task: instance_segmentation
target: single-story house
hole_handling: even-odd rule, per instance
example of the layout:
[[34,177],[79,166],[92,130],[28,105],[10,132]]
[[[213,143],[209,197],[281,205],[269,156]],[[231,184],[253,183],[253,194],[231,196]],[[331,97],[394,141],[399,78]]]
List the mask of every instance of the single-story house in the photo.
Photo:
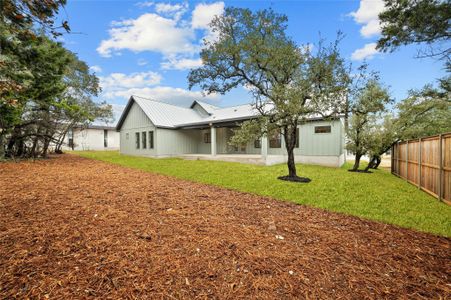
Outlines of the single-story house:
[[[203,159],[235,161],[269,165],[286,162],[287,156],[283,138],[281,134],[276,134],[258,139],[239,146],[231,146],[228,142],[234,133],[233,129],[239,127],[241,122],[258,117],[258,112],[249,104],[223,108],[195,100],[190,107],[183,107],[152,100],[137,96],[131,96],[119,120],[116,128],[120,133],[120,153],[130,155],[156,157],[182,157],[188,159]],[[298,145],[294,151],[296,162],[340,167],[345,161],[344,125],[342,119],[325,120],[321,118],[311,118],[298,126]]]
[[81,151],[84,150],[119,150],[119,138],[120,134],[116,131],[116,127],[112,125],[108,126],[107,124],[100,125],[92,124],[91,125],[80,127],[82,126],[76,126],[70,129],[69,130],[65,138],[64,149],[69,150]]

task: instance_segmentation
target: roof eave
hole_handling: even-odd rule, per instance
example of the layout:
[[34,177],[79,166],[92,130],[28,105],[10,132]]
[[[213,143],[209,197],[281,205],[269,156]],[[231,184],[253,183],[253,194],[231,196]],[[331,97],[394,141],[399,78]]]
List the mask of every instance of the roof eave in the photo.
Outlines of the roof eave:
[[124,110],[122,113],[120,118],[116,126],[116,131],[120,131],[121,128],[125,119],[129,112],[134,101],[136,100],[132,97],[134,96],[130,96],[130,97]]

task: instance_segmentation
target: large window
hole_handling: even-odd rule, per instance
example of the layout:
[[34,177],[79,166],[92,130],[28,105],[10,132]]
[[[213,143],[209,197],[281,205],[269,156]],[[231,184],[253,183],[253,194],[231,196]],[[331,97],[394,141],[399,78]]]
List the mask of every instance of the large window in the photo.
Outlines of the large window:
[[136,131],[135,136],[136,149],[140,149],[140,134],[141,133],[137,132]]
[[104,130],[104,147],[107,148],[108,146],[108,130]]
[[270,138],[269,140],[269,144],[270,148],[281,148],[281,135],[280,131],[276,131]]
[[153,149],[154,147],[154,131],[149,131],[149,149]]
[[143,131],[141,135],[142,139],[142,148],[145,149],[147,148],[147,135],[145,131],[144,132]]
[[330,125],[328,126],[315,126],[315,133],[331,133],[331,127]]
[[205,134],[204,132],[204,143],[210,144],[211,142],[211,134],[210,132],[206,132]]
[[255,140],[254,141],[254,148],[261,148],[261,139],[260,138]]

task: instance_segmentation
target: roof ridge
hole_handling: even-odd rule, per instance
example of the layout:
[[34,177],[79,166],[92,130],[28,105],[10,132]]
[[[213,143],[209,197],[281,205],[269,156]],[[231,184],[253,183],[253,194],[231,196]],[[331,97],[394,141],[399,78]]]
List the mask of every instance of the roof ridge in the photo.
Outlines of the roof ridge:
[[185,107],[173,104],[158,100],[148,98],[137,95],[131,95],[131,97],[137,97],[145,100],[154,102],[171,106],[178,107],[176,108],[191,110],[190,108]]
[[204,104],[208,104],[206,105],[212,106],[216,108],[220,108],[218,109],[222,108],[222,107],[215,105],[214,105],[205,101],[200,100],[196,100],[194,101]]
[[220,109],[225,109],[237,107],[244,106],[252,106],[252,104],[250,103],[245,103],[247,104],[242,104],[229,106],[223,107],[217,107]]

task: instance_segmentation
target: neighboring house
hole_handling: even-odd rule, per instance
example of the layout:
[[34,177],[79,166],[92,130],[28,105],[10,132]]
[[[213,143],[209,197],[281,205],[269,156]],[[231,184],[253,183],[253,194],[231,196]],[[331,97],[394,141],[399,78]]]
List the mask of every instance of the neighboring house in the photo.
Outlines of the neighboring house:
[[[230,146],[228,142],[233,135],[233,129],[238,127],[241,122],[258,117],[258,113],[249,104],[231,107],[222,108],[198,101],[194,101],[190,108],[181,107],[136,96],[131,96],[119,120],[116,128],[120,133],[120,152],[124,154],[141,156],[160,157],[181,157],[195,159],[208,159],[240,161],[268,165],[286,162],[287,156],[283,138],[280,134],[262,138],[237,147]],[[320,118],[312,118],[298,127],[298,145],[294,151],[296,162],[333,166],[341,166],[345,160],[343,119],[324,120]]]
[[69,130],[66,136],[65,141],[65,145],[64,149],[77,150],[119,150],[119,133],[116,131],[114,126],[100,125],[90,125],[86,127],[75,127]]

